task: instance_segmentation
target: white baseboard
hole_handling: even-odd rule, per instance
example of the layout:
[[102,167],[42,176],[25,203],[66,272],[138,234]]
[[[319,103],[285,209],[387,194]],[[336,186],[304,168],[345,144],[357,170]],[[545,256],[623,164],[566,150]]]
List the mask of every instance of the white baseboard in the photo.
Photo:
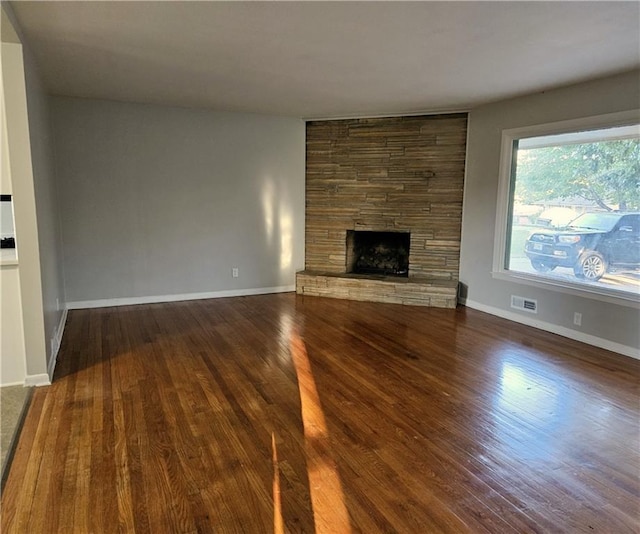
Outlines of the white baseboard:
[[82,309],[108,307],[145,304],[182,301],[208,299],[228,297],[245,296],[289,292],[295,291],[295,285],[282,286],[259,288],[226,290],[210,292],[168,295],[108,299],[67,302],[67,309]]
[[3,387],[20,386],[25,386],[25,382],[23,381],[19,381],[15,382],[5,383],[0,384],[0,387],[5,388]]
[[35,387],[43,386],[47,386],[51,384],[51,381],[47,373],[41,373],[43,374],[29,375],[25,376],[24,386],[26,387],[37,386]]
[[52,341],[52,351],[48,366],[47,371],[50,381],[54,380],[53,379],[56,363],[57,365],[57,358],[61,344],[68,313],[68,309],[65,307],[61,316],[60,321],[57,328]]
[[636,359],[640,359],[640,351],[634,347],[628,346],[622,344],[553,324],[536,319],[528,315],[524,316],[513,312],[490,306],[471,300],[461,298],[460,303],[468,307],[513,321],[556,334],[578,341],[614,352]]

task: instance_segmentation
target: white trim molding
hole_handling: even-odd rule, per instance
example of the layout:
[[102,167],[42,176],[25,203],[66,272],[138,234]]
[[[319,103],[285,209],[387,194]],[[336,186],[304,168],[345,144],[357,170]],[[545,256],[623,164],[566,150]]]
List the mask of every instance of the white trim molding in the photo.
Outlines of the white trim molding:
[[640,350],[636,348],[584,333],[537,319],[529,315],[523,315],[480,303],[472,300],[465,299],[461,299],[460,302],[464,306],[509,320],[578,341],[636,359],[640,359]]
[[501,272],[491,272],[493,278],[514,283],[518,283],[542,289],[553,290],[558,292],[591,299],[637,309],[640,309],[640,294],[627,291],[623,292],[617,290],[595,285],[591,285],[587,282],[577,283],[572,283],[565,280],[546,277],[542,274],[538,275],[530,274],[517,271],[505,271]]
[[257,295],[290,292],[295,292],[295,285],[289,285],[287,286],[225,290],[210,292],[152,296],[119,298],[68,302],[67,309],[83,309],[109,307],[146,304],[171,302],[231,297]]
[[34,387],[46,386],[51,385],[51,381],[47,373],[42,373],[40,374],[32,375],[28,375],[25,377],[24,386],[27,387]]
[[513,150],[514,141],[542,136],[575,134],[585,136],[585,132],[617,127],[636,127],[640,121],[640,109],[569,120],[502,130],[495,226],[492,274],[493,278],[532,285],[554,291],[569,293],[574,295],[638,308],[638,294],[591,286],[581,282],[572,283],[554,279],[548,276],[522,273],[505,268],[506,261],[508,218],[512,192]]
[[25,382],[23,381],[16,381],[14,382],[6,383],[2,383],[0,386],[0,388],[15,386],[25,386]]
[[52,351],[47,370],[48,375],[51,382],[53,381],[55,367],[57,363],[57,359],[61,344],[68,314],[68,309],[64,308],[62,315],[54,336],[51,341],[52,343]]

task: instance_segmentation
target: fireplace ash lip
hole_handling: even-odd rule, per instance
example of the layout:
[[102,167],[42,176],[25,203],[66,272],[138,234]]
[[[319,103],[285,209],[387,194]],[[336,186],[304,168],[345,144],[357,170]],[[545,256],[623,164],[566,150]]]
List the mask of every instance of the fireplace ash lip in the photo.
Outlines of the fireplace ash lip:
[[404,277],[408,277],[408,269],[404,270],[387,270],[373,269],[361,268],[357,268],[351,273],[356,274],[389,276]]

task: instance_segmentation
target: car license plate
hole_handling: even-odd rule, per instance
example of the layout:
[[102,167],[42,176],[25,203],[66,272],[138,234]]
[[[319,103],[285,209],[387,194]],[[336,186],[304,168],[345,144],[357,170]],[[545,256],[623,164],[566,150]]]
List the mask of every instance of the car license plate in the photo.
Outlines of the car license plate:
[[539,251],[543,250],[543,244],[541,243],[534,243],[533,245],[533,249]]

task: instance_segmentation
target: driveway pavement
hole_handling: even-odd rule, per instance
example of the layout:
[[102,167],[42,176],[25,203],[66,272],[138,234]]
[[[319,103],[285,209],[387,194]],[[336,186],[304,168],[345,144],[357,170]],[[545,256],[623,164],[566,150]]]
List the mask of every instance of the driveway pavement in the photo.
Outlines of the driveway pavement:
[[510,270],[524,273],[535,274],[539,276],[557,280],[561,280],[574,283],[578,282],[591,286],[624,291],[635,293],[640,296],[640,272],[636,271],[627,271],[623,272],[609,273],[596,282],[577,279],[573,274],[573,269],[567,268],[559,267],[548,273],[539,273],[533,269],[528,258],[512,258],[510,262]]

